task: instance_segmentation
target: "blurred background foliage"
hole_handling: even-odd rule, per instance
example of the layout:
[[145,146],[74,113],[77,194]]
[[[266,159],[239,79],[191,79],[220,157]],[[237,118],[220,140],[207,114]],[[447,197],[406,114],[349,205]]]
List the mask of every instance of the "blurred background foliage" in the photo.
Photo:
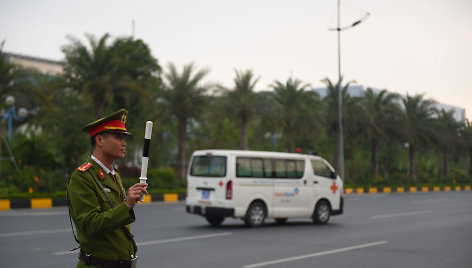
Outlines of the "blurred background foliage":
[[[337,167],[338,163],[337,124],[337,83],[341,83],[344,108],[345,180],[347,186],[389,186],[470,184],[472,175],[472,127],[470,122],[457,122],[448,111],[434,109],[433,101],[423,95],[401,96],[385,91],[367,89],[362,97],[351,97],[346,89],[352,82],[323,80],[328,88],[326,96],[322,98],[303,81],[292,77],[285,82],[274,78],[272,85],[258,85],[259,77],[254,70],[235,69],[234,86],[227,88],[205,81],[206,76],[211,70],[199,68],[194,62],[179,67],[171,63],[164,69],[144,41],[130,38],[111,38],[108,34],[99,38],[86,34],[85,43],[72,36],[62,49],[64,54],[64,74],[53,76],[12,64],[0,55],[0,116],[4,120],[10,105],[5,102],[7,96],[15,97],[15,106],[27,108],[28,114],[23,120],[13,120],[13,137],[9,141],[7,120],[0,121],[1,148],[0,183],[0,197],[11,196],[19,193],[61,195],[71,173],[86,160],[91,153],[90,140],[80,129],[85,124],[121,108],[129,110],[127,127],[134,135],[127,140],[127,156],[116,163],[126,187],[138,181],[145,121],[154,121],[148,177],[151,192],[184,191],[186,170],[191,152],[200,149],[242,149],[287,152],[294,152],[299,147],[303,153],[316,152]],[[11,160],[8,148],[12,152],[16,166]]]

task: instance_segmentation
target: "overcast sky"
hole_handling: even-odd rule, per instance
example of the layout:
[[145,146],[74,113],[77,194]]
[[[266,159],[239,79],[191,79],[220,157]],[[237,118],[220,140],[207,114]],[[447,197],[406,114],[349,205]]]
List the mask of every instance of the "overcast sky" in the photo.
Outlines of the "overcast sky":
[[[316,87],[322,87],[321,79],[327,77],[336,82],[337,76],[337,34],[327,28],[336,27],[336,0],[148,0],[79,1],[57,0],[0,0],[0,41],[5,40],[4,51],[55,60],[63,60],[61,46],[68,44],[67,34],[85,41],[84,33],[89,33],[99,37],[108,32],[114,37],[132,35],[132,22],[135,21],[135,38],[141,39],[149,45],[153,54],[164,68],[170,61],[180,66],[194,61],[198,67],[211,69],[206,81],[219,83],[231,88],[235,69],[251,69],[261,78],[255,90],[265,90],[276,79],[284,82],[290,76],[296,77]],[[472,0],[343,0],[342,4],[341,25],[348,25],[361,18],[368,12],[372,15],[358,26],[342,33],[342,72],[346,80],[356,80],[357,84],[404,94],[426,93],[426,97],[447,104],[466,108],[468,118],[472,118]]]

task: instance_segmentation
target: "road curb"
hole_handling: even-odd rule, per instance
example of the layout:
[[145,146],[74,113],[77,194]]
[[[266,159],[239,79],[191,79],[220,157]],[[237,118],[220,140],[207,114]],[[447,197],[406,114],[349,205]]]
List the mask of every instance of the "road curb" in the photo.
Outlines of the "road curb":
[[[67,206],[67,202],[65,198],[30,198],[28,199],[0,199],[0,210],[8,210],[21,208],[42,209],[56,207],[60,207]],[[165,194],[156,194],[146,195],[143,203],[160,202],[176,202],[185,200],[186,194],[184,193],[167,193]]]
[[445,191],[443,192],[457,191],[455,192],[462,191],[471,191],[471,185],[467,185],[465,186],[444,186],[422,187],[369,187],[347,188],[344,189],[344,194],[348,195],[353,194],[365,194],[386,193],[405,193],[428,192],[440,192]]
[[[426,192],[430,192],[471,191],[471,185],[465,186],[444,186],[422,187],[369,187],[347,188],[344,189],[344,194],[348,195],[355,194],[365,194],[388,193],[403,193]],[[8,210],[22,208],[40,209],[67,206],[67,202],[65,198],[30,198],[28,199],[0,199],[0,210]],[[176,202],[185,200],[186,194],[184,193],[167,193],[165,194],[156,194],[146,195],[143,203],[160,202]]]

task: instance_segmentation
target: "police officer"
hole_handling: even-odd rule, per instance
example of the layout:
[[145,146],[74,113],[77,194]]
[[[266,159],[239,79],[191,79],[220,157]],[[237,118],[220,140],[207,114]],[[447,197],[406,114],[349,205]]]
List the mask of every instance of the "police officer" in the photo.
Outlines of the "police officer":
[[88,132],[91,139],[93,153],[86,163],[79,167],[71,176],[68,186],[68,195],[70,214],[75,224],[77,231],[77,239],[80,245],[79,261],[76,267],[97,267],[101,268],[116,267],[134,267],[136,262],[136,244],[130,232],[129,224],[135,221],[134,207],[143,194],[147,194],[147,183],[137,183],[130,187],[127,193],[123,188],[121,178],[117,171],[113,168],[113,162],[125,156],[126,143],[125,138],[128,134],[125,124],[128,113],[126,109],[122,109],[83,127],[84,131]]

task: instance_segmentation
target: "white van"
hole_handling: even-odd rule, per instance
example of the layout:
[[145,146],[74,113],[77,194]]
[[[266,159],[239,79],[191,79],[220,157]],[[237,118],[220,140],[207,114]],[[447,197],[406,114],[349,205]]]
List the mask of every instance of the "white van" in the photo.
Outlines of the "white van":
[[215,150],[199,150],[192,154],[187,176],[187,188],[186,209],[188,213],[201,215],[212,225],[218,226],[224,221],[225,217],[242,218],[247,225],[253,227],[263,225],[265,218],[273,218],[279,223],[285,223],[288,218],[306,218],[311,217],[315,223],[324,224],[328,222],[331,215],[341,214],[343,210],[343,183],[341,179],[327,161],[318,156],[301,154],[251,151]]

